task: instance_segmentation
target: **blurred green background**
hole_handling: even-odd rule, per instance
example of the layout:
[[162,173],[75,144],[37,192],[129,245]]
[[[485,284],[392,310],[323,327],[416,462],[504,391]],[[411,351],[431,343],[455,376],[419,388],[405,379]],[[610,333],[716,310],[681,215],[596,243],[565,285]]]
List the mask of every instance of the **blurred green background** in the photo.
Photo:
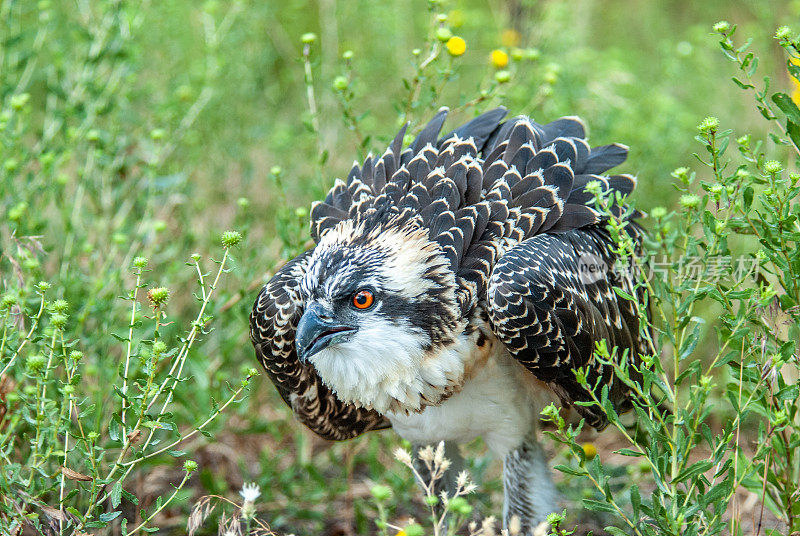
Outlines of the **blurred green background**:
[[[639,175],[635,201],[643,210],[674,202],[671,170],[694,163],[696,125],[707,115],[719,116],[722,127],[767,135],[749,98],[730,81],[735,67],[721,56],[711,26],[720,19],[736,24],[762,58],[758,73],[771,75],[775,89],[792,87],[773,35],[775,27],[797,20],[800,2],[720,1],[395,1],[161,1],[134,3],[81,0],[62,2],[1,0],[0,11],[0,100],[9,114],[16,94],[29,93],[23,121],[12,125],[4,115],[0,151],[0,249],[23,262],[25,277],[48,280],[71,305],[71,331],[87,355],[86,389],[99,404],[111,395],[103,390],[117,377],[122,345],[111,336],[127,327],[128,304],[117,298],[131,288],[130,260],[139,254],[150,258],[149,283],[171,287],[173,318],[183,326],[193,317],[193,270],[184,264],[195,251],[218,259],[220,232],[233,228],[245,234],[214,310],[215,328],[189,358],[190,388],[179,393],[177,422],[195,423],[197,407],[211,407],[255,360],[247,336],[249,310],[261,284],[278,263],[301,249],[308,238],[306,208],[365,151],[343,116],[341,96],[331,86],[338,75],[348,77],[348,101],[368,148],[380,152],[402,123],[415,56],[435,27],[435,13],[447,14],[445,25],[468,44],[462,57],[444,57],[431,71],[452,66],[452,75],[445,85],[432,76],[409,117],[416,126],[443,104],[455,108],[496,85],[489,53],[494,49],[523,52],[506,67],[511,77],[477,106],[455,114],[461,119],[498,104],[543,123],[568,114],[585,119],[593,145],[620,142],[632,147],[622,171]],[[180,532],[191,501],[208,492],[232,497],[245,480],[261,484],[260,515],[276,529],[308,534],[351,529],[367,532],[372,512],[363,500],[370,481],[389,483],[398,495],[399,514],[413,512],[413,481],[389,454],[396,441],[390,431],[332,447],[297,425],[264,376],[254,380],[249,396],[214,426],[215,439],[194,440],[183,448],[200,463],[200,474],[160,525]],[[169,488],[181,463],[168,457],[156,460],[136,478],[137,493],[151,498]],[[471,467],[482,485],[480,499],[487,511],[499,510],[497,473],[477,443],[469,449],[476,457]],[[308,51],[320,136],[308,108],[301,35],[317,34]],[[38,236],[43,254],[15,251],[15,237]],[[17,275],[2,259],[3,287]]]

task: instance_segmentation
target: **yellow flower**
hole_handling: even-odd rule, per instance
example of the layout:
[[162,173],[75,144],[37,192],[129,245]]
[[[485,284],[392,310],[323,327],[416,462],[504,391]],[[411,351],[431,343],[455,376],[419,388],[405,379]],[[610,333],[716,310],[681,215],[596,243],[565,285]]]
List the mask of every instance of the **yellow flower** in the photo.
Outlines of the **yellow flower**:
[[591,460],[596,457],[598,453],[596,448],[594,444],[590,443],[585,443],[582,445],[584,452],[585,456],[587,460]]
[[518,46],[521,38],[520,34],[517,30],[509,28],[502,31],[501,36],[501,42],[504,46],[509,47],[513,47]]
[[449,53],[453,56],[459,56],[463,55],[466,50],[466,43],[464,39],[458,36],[453,36],[446,42],[446,46]]
[[509,57],[507,53],[499,49],[494,49],[490,54],[490,61],[495,68],[503,68],[507,66],[509,61]]
[[[800,82],[794,77],[790,75],[790,79],[794,88],[792,92],[791,97],[795,104],[800,105]],[[791,62],[796,65],[800,65],[800,60],[795,58],[791,58]]]
[[405,530],[401,529],[401,530],[397,532],[395,536],[407,536]]

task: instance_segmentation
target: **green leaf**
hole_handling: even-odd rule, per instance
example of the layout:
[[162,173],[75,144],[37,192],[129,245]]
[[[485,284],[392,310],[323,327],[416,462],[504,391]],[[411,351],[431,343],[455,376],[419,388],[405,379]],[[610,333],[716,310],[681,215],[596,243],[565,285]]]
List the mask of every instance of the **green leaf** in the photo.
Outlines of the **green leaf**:
[[614,452],[621,454],[624,456],[637,457],[641,457],[644,455],[640,452],[632,449],[626,448],[622,448]]
[[575,476],[583,476],[587,474],[586,470],[582,468],[575,468],[567,466],[562,464],[554,465],[554,469],[555,469],[561,472]]
[[675,479],[675,481],[680,482],[686,480],[690,478],[706,471],[712,468],[714,464],[709,460],[702,460],[695,463],[681,471]]
[[593,511],[597,511],[611,513],[616,513],[616,509],[612,506],[606,503],[595,500],[589,499],[582,499],[583,503],[586,508]]
[[787,126],[786,124],[787,133],[791,139],[792,143],[798,148],[800,149],[800,127],[797,122],[794,122],[787,119]]
[[773,101],[787,117],[790,121],[796,124],[800,124],[800,111],[790,97],[784,93],[776,93],[771,96]]
[[121,481],[116,481],[111,490],[109,495],[111,502],[112,508],[117,508],[121,501],[122,488]]
[[79,520],[82,521],[84,520],[83,514],[77,510],[77,509],[72,506],[67,506],[65,510],[74,516]]
[[792,77],[794,77],[800,83],[800,65],[795,64],[791,60],[787,60],[787,69]]
[[789,401],[797,400],[800,396],[800,385],[794,384],[795,385],[790,385],[782,389],[776,394],[776,398],[782,402]]
[[122,488],[121,493],[123,497],[124,497],[135,505],[138,505],[138,497]]
[[732,77],[733,82],[737,85],[742,89],[746,90],[747,89],[753,88],[755,87],[751,84],[742,82],[736,77]]
[[628,534],[622,530],[616,527],[610,526],[605,526],[604,530],[613,536],[628,536]]
[[694,350],[699,342],[700,326],[698,323],[693,330],[687,338],[681,350],[679,359],[682,361],[688,357]]
[[732,488],[730,481],[726,479],[713,487],[704,495],[702,497],[702,502],[706,505],[713,504],[727,497]]
[[118,517],[122,512],[120,511],[111,511],[113,512],[108,512],[101,514],[100,513],[99,519],[104,522],[109,522]]
[[751,186],[747,186],[743,191],[743,198],[744,208],[743,206],[745,212],[749,211],[752,204],[753,199],[754,195],[754,190]]
[[120,418],[118,413],[114,413],[110,422],[108,430],[109,436],[113,441],[121,441],[122,422]]
[[641,503],[641,498],[638,486],[634,484],[631,488],[630,492],[630,496],[631,504],[633,508],[634,517],[638,519]]

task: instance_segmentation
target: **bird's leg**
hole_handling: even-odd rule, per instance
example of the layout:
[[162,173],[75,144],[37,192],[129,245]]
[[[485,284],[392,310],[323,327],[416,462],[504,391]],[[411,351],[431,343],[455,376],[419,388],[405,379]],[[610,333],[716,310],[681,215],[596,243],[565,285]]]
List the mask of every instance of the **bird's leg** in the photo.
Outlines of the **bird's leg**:
[[[445,450],[444,457],[450,461],[450,467],[445,471],[444,475],[433,483],[433,494],[441,499],[441,492],[444,491],[451,497],[455,494],[457,487],[457,476],[464,468],[464,460],[459,451],[458,444],[451,441],[444,441]],[[419,458],[419,451],[425,447],[421,445],[413,445],[413,460],[414,466],[421,477],[425,486],[430,486],[432,476],[425,462]],[[441,501],[435,506],[437,516],[441,516],[442,512],[442,504]]]
[[540,523],[545,521],[548,514],[558,511],[559,494],[551,477],[549,466],[544,451],[532,432],[526,438],[520,446],[508,453],[504,459],[504,505],[503,512],[504,526],[512,534],[519,528],[519,535],[530,536]]

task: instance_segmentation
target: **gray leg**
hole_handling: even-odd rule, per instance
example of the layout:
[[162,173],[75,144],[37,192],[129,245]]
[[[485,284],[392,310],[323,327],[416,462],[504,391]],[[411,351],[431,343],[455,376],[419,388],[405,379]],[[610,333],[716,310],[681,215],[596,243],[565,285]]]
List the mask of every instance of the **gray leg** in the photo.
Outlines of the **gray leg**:
[[505,496],[503,512],[504,525],[512,534],[511,529],[519,527],[519,535],[530,536],[539,524],[544,521],[549,513],[560,511],[558,507],[559,494],[552,480],[548,463],[541,446],[531,433],[519,447],[511,451],[504,459],[504,484]]

